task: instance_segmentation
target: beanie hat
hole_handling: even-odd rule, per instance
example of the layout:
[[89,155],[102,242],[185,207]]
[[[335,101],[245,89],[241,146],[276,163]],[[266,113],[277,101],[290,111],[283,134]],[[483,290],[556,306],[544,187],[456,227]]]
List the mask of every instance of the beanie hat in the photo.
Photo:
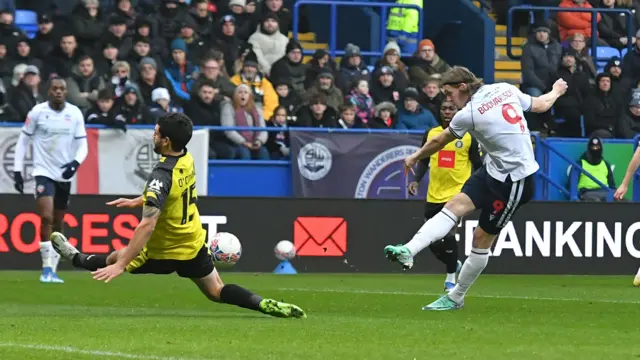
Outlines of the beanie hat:
[[243,67],[248,66],[256,67],[258,70],[259,66],[257,58],[257,55],[251,50],[246,56],[243,63]]
[[133,44],[140,42],[148,44],[151,44],[149,37],[139,35],[135,35],[133,38]]
[[236,6],[240,6],[244,8],[246,5],[246,0],[230,0],[229,5],[229,7]]
[[325,50],[321,49],[317,49],[319,50],[316,50],[312,56],[312,57],[314,60],[318,60],[330,54]]
[[408,88],[407,87],[403,93],[403,96],[404,100],[411,99],[415,100],[417,101],[419,97],[419,93],[415,88],[411,87]]
[[143,57],[140,61],[139,66],[141,67],[144,65],[150,65],[157,69],[157,63],[154,58],[148,57]]
[[348,43],[345,48],[345,52],[344,56],[347,58],[352,57],[356,57],[361,55],[360,53],[360,49],[358,46],[351,43]]
[[286,49],[285,53],[287,53],[287,54],[293,50],[301,50],[302,52],[302,48],[300,44],[297,40],[293,39],[290,39],[286,47]]
[[267,21],[265,20],[271,19],[275,20],[277,23],[279,20],[279,18],[277,14],[273,12],[269,12],[263,15],[262,22]]
[[383,54],[388,54],[386,53],[390,51],[393,50],[399,55],[401,53],[399,45],[394,41],[390,41],[385,47],[383,51]]
[[331,70],[326,68],[321,68],[318,73],[317,78],[317,79],[324,78],[329,78],[333,80],[334,78],[334,76]]
[[154,103],[158,100],[163,99],[169,101],[171,100],[169,92],[166,88],[161,88],[161,87],[153,90],[151,94],[152,100]]
[[435,52],[435,47],[433,43],[430,39],[424,39],[419,42],[419,46],[418,49],[422,49],[424,47],[431,47]]
[[185,41],[181,38],[177,38],[171,42],[171,51],[178,50],[180,50],[186,53],[187,51],[187,46]]
[[640,89],[634,89],[632,95],[629,105],[632,106],[640,106]]

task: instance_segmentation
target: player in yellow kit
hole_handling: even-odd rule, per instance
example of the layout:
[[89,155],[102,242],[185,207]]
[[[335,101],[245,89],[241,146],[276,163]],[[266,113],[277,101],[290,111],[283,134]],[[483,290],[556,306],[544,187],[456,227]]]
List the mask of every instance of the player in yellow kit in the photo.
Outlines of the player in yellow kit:
[[176,272],[178,276],[191,279],[209,300],[235,305],[279,317],[306,317],[303,310],[294,305],[263,298],[235,284],[224,285],[215,267],[206,242],[206,232],[202,226],[196,204],[197,198],[195,169],[193,158],[186,148],[193,131],[192,121],[185,115],[180,113],[169,113],[159,119],[153,134],[154,151],[162,156],[154,168],[145,186],[142,196],[134,199],[118,199],[107,204],[127,208],[143,207],[141,221],[127,247],[107,255],[85,255],[70,245],[63,234],[55,231],[50,237],[55,250],[63,257],[72,261],[74,266],[91,271],[95,280],[109,282],[124,272],[135,274],[169,274]]
[[[441,150],[430,157],[419,162],[412,181],[409,185],[409,192],[416,195],[419,183],[429,168],[429,182],[425,207],[425,221],[439,213],[447,202],[460,191],[473,170],[481,165],[480,155],[477,142],[467,133],[463,138],[450,143]],[[456,274],[462,265],[458,258],[458,245],[455,237],[457,227],[454,227],[445,238],[430,245],[430,249],[437,258],[446,265],[447,274],[444,286],[445,290],[451,290],[456,285]],[[441,125],[426,131],[422,142],[423,146],[428,139],[436,136],[446,129],[458,110],[452,102],[446,100],[441,104],[440,111]]]

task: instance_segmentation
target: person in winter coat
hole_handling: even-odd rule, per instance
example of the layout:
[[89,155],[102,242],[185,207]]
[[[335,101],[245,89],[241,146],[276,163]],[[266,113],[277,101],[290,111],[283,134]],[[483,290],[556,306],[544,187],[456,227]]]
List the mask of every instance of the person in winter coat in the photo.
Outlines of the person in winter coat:
[[156,61],[152,58],[146,57],[141,60],[139,64],[140,76],[137,82],[137,85],[140,92],[140,99],[146,104],[153,104],[152,95],[154,89],[161,88],[168,89],[171,99],[175,100],[180,99],[175,94],[171,83],[166,78],[163,72],[159,71]]
[[279,106],[283,106],[286,110],[290,117],[294,116],[298,109],[303,105],[303,101],[301,97],[293,90],[288,81],[287,80],[274,83],[275,90],[278,96],[279,102]]
[[[624,57],[622,61],[622,70],[623,78],[628,79],[628,83],[635,85],[640,79],[640,41],[636,41],[633,51],[629,51]],[[640,38],[640,29],[636,33],[636,38]]]
[[18,41],[22,38],[27,37],[23,30],[16,26],[14,22],[14,18],[13,13],[5,9],[0,9],[0,37],[2,37],[6,44],[9,49],[15,49]]
[[289,39],[279,31],[278,18],[274,13],[266,13],[261,24],[257,31],[250,36],[248,42],[252,44],[259,63],[265,74],[269,75],[273,64],[285,55],[287,46]]
[[640,89],[635,89],[632,93],[630,102],[627,107],[623,110],[618,123],[619,126],[617,130],[617,138],[633,139],[636,135],[640,133]]
[[174,91],[177,96],[185,101],[190,99],[190,95],[189,92],[194,82],[195,82],[196,74],[199,70],[198,66],[192,65],[194,64],[187,60],[187,46],[184,40],[180,38],[177,38],[171,44],[171,54],[172,58],[165,70],[165,77],[171,82]]
[[365,126],[374,116],[374,103],[369,91],[369,85],[367,79],[360,79],[353,84],[355,85],[347,97],[347,101],[351,104],[355,106],[356,115]]
[[208,52],[211,46],[208,40],[201,37],[196,31],[197,25],[191,17],[187,17],[188,20],[180,24],[179,37],[183,39],[187,46],[187,60],[195,64],[199,63],[204,55]]
[[202,81],[209,80],[213,82],[216,88],[220,90],[216,96],[216,100],[222,101],[224,97],[232,98],[235,91],[236,85],[231,82],[230,79],[223,74],[221,67],[214,57],[210,56],[206,56],[202,61],[200,68],[200,72],[196,81],[192,89],[192,96],[194,95],[193,92],[197,92],[200,88],[200,84]]
[[339,109],[339,118],[337,122],[339,128],[346,129],[358,129],[367,127],[363,122],[361,118],[356,114],[357,108],[354,104],[348,103],[343,105]]
[[196,0],[194,7],[189,13],[195,23],[196,29],[195,29],[199,36],[207,42],[211,42],[215,39],[215,35],[214,29],[218,29],[218,23],[212,14],[209,10],[209,4],[208,0]]
[[436,119],[431,112],[421,107],[418,102],[419,94],[415,88],[407,88],[403,93],[403,107],[398,111],[396,129],[419,130],[426,130],[435,127],[439,125]]
[[338,120],[338,114],[336,110],[327,105],[327,98],[322,92],[311,96],[308,102],[308,104],[300,108],[297,112],[295,126],[298,127],[319,127],[334,128],[338,127],[337,118]]
[[577,71],[575,56],[575,50],[571,49],[566,49],[563,54],[561,63],[555,75],[549,79],[548,86],[551,86],[556,80],[561,78],[567,82],[568,86],[567,92],[563,96],[559,97],[554,106],[555,114],[555,118],[563,118],[564,122],[558,125],[557,132],[561,137],[581,137],[581,126],[580,121],[587,98],[590,94],[589,76],[583,72]]
[[308,98],[314,97],[316,95],[321,93],[326,96],[327,105],[337,112],[339,107],[344,103],[345,98],[341,91],[335,86],[333,73],[328,69],[324,69],[319,72],[316,82],[316,84],[307,91],[306,96]]
[[[601,20],[598,24],[599,37],[610,46],[619,49],[625,48],[629,41],[628,37],[627,18],[626,14],[622,13],[603,12],[601,15]],[[616,8],[616,0],[602,0],[601,7],[611,9]],[[630,40],[634,41],[635,37]]]
[[407,72],[411,85],[418,86],[426,81],[431,77],[439,78],[441,74],[450,69],[450,66],[436,53],[434,43],[429,39],[424,39],[419,42],[417,52],[411,57],[405,57],[401,58],[401,62],[405,64],[408,68]]
[[118,54],[123,57],[130,53],[133,45],[131,37],[126,36],[127,29],[126,24],[126,19],[116,15],[110,18],[109,23],[108,30],[94,46],[95,49],[100,49],[100,45],[107,43],[114,44],[118,49]]
[[386,67],[382,67],[381,69],[373,73],[372,79],[377,80],[371,84],[371,93],[374,103],[378,104],[382,102],[390,102],[394,104],[400,100],[400,92],[404,90],[398,87],[395,82],[393,69]]
[[394,41],[390,41],[385,47],[383,51],[383,57],[375,64],[374,72],[385,66],[391,68],[393,71],[394,80],[398,87],[405,89],[409,84],[408,74],[406,71],[406,66],[400,59],[400,46]]
[[328,71],[334,74],[336,73],[335,68],[335,64],[328,54],[325,50],[320,49],[315,51],[310,62],[308,64],[306,73],[305,78],[305,83],[304,85],[305,89],[308,89],[315,85],[319,73]]
[[576,59],[577,71],[585,72],[590,78],[590,82],[595,85],[595,78],[597,75],[597,70],[593,58],[589,55],[589,51],[586,45],[587,40],[583,34],[577,33],[569,38],[569,47],[576,50]]
[[[592,27],[591,22],[591,13],[573,12],[563,12],[561,11],[557,13],[557,22],[559,29],[560,37],[561,41],[564,41],[570,37],[577,33],[583,34],[585,37],[590,38],[593,36],[598,36],[598,34],[592,34],[591,31]],[[562,0],[558,7],[565,8],[575,8],[592,9],[591,4],[584,0]],[[601,22],[601,15],[597,14],[597,22]]]
[[263,74],[258,71],[258,63],[255,54],[251,52],[250,54],[246,56],[241,73],[236,75],[231,78],[231,82],[238,86],[242,84],[248,85],[252,92],[252,100],[260,111],[265,119],[269,119],[273,116],[273,112],[278,105],[278,96],[271,83],[265,78]]
[[[142,59],[148,57],[154,59],[157,65],[162,65],[162,61],[160,57],[154,54],[151,48],[151,42],[150,38],[137,35],[133,37],[133,45],[132,49],[128,55],[127,53],[125,59],[128,63],[133,65],[131,68],[131,78],[137,81],[140,75],[139,68],[136,64],[140,64]],[[161,67],[157,70],[164,71]]]
[[140,15],[135,9],[132,5],[132,0],[116,0],[115,9],[113,14],[125,20],[126,29],[127,29],[125,34],[127,37],[131,37],[137,32],[135,27],[137,19]]
[[6,86],[5,91],[11,81],[11,79],[13,74],[13,70],[16,66],[13,62],[8,55],[8,52],[6,46],[0,37],[0,79]]
[[110,86],[113,91],[116,98],[118,98],[125,94],[128,89],[131,88],[135,89],[137,94],[137,99],[140,100],[141,99],[139,90],[136,84],[131,80],[130,71],[130,66],[127,62],[121,61],[116,61],[111,70]]
[[354,81],[363,78],[369,80],[370,74],[369,70],[362,60],[359,47],[350,43],[345,48],[345,53],[341,63],[336,82],[339,89],[344,93],[348,93],[353,84]]
[[121,116],[116,119],[117,114],[114,105],[114,95],[111,89],[106,88],[98,91],[98,98],[95,106],[85,113],[86,124],[97,125],[105,125],[109,127],[116,128],[126,131],[126,120]]
[[596,90],[586,101],[585,105],[584,116],[586,131],[589,136],[597,136],[603,138],[611,138],[615,137],[617,124],[620,112],[618,107],[619,103],[614,98],[611,93],[611,79],[609,74],[601,73],[596,79],[597,86]]
[[562,47],[556,40],[550,37],[550,28],[545,24],[536,27],[534,30],[535,34],[535,39],[524,45],[523,52],[521,59],[522,75],[523,82],[521,87],[525,93],[535,97],[539,96],[546,92],[550,77],[554,75],[558,67],[562,53]]
[[235,32],[237,37],[243,42],[247,41],[256,28],[251,26],[252,15],[245,12],[245,7],[247,4],[246,0],[229,0],[227,9],[223,9],[221,12],[223,16],[228,15],[232,15],[235,21]]
[[45,13],[38,16],[38,30],[32,42],[33,51],[35,56],[39,58],[42,58],[50,55],[53,50],[60,42],[60,31],[54,28],[54,24],[50,15]]
[[79,59],[78,67],[67,80],[68,101],[77,106],[84,112],[93,107],[97,101],[99,91],[105,88],[104,80],[95,70],[93,59],[89,56],[85,55]]
[[292,31],[292,15],[289,9],[285,8],[283,0],[264,0],[262,4],[260,13],[263,14],[270,13],[274,13],[278,18],[279,26],[279,30],[283,35],[287,36],[290,31]]
[[180,24],[183,23],[188,13],[188,9],[186,5],[177,0],[164,0],[159,3],[159,10],[155,17],[158,23],[159,32],[159,36],[163,38],[168,43],[174,39],[178,33]]
[[288,82],[300,97],[304,97],[305,93],[305,89],[304,85],[307,65],[302,62],[303,57],[302,48],[299,42],[293,39],[290,39],[286,47],[286,54],[280,59],[273,64],[269,78],[274,83]]
[[445,98],[444,93],[440,89],[440,80],[436,78],[430,78],[420,87],[421,89],[418,101],[421,106],[431,111],[434,116],[437,117],[440,115],[440,107]]
[[79,58],[84,54],[78,47],[76,39],[74,35],[69,33],[66,33],[61,37],[59,46],[53,50],[45,65],[45,77],[48,77],[52,74],[56,73],[59,77],[66,78],[70,76],[72,71],[77,63]]
[[101,38],[104,32],[106,25],[106,20],[99,8],[99,0],[84,0],[75,7],[71,15],[71,22],[74,34],[76,34],[79,45],[85,49],[89,48],[91,49],[95,48],[97,43]]
[[171,102],[171,98],[169,92],[166,88],[157,88],[152,91],[152,102],[149,107],[150,112],[155,123],[162,116],[172,112],[178,112],[182,113],[183,109],[175,104]]
[[375,129],[396,129],[396,116],[397,110],[395,105],[391,102],[384,101],[378,104],[374,108],[374,119],[368,123],[368,128]]
[[[267,127],[264,118],[253,101],[253,92],[247,84],[242,84],[237,87],[232,101],[226,101],[222,104],[221,111],[221,120],[222,126],[255,127]],[[257,131],[253,130],[239,131],[231,130],[224,133],[234,146],[234,150],[236,155],[236,159],[248,160],[250,159],[265,160],[269,160],[269,153],[265,145],[268,139],[268,135],[266,131]]]
[[116,62],[118,62],[118,48],[114,44],[110,43],[105,43],[102,48],[101,56],[97,54],[94,63],[97,72],[108,82],[111,80],[111,70]]
[[604,68],[604,72],[611,75],[612,88],[612,92],[613,96],[617,99],[620,104],[625,105],[631,94],[631,88],[632,84],[627,79],[622,76],[622,62],[619,57],[612,57],[607,63]]
[[137,88],[131,86],[127,86],[124,91],[123,95],[116,99],[115,103],[116,113],[116,119],[123,116],[126,124],[155,124],[154,119],[149,111],[147,106],[139,99]]
[[159,26],[154,26],[155,22],[151,19],[143,17],[138,17],[136,24],[136,31],[135,35],[146,38],[150,39],[150,43],[152,52],[156,55],[162,59],[166,59],[169,54],[167,43],[165,39],[158,35],[154,32],[154,28],[156,28]]
[[41,94],[40,81],[41,83],[39,69],[32,65],[28,65],[24,73],[24,76],[17,87],[11,93],[9,97],[10,106],[16,111],[18,118],[24,120],[34,106],[45,101],[47,99]]
[[273,117],[265,124],[270,128],[281,128],[283,131],[272,131],[268,132],[268,139],[266,145],[272,160],[280,160],[289,157],[290,151],[289,133],[288,128],[291,122],[286,108],[281,105],[276,108]]
[[42,60],[34,56],[31,50],[30,40],[26,37],[19,40],[17,44],[15,53],[13,57],[13,65],[22,64],[33,65],[40,69],[43,69],[43,64]]
[[234,64],[238,58],[242,46],[244,42],[237,36],[235,18],[231,15],[225,15],[220,20],[219,31],[215,32],[217,33],[214,44],[224,54],[225,72],[230,76],[236,75],[235,74]]

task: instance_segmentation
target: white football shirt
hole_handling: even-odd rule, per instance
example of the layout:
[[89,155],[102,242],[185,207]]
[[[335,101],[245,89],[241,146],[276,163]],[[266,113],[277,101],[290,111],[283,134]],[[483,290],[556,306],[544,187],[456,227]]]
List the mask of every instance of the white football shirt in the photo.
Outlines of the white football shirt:
[[62,179],[62,166],[74,160],[76,156],[77,144],[76,139],[86,138],[86,133],[83,114],[78,107],[69,103],[65,103],[64,109],[59,112],[52,109],[47,101],[34,106],[28,114],[22,129],[23,133],[30,137],[33,143],[33,176],[44,176],[58,182],[68,182],[72,179]]
[[482,86],[471,98],[467,105],[455,115],[450,124],[449,128],[454,136],[461,138],[468,132],[480,143],[485,152],[485,165],[489,174],[503,183],[510,174],[512,181],[518,181],[536,172],[540,168],[536,161],[524,112],[531,109],[532,101],[531,96],[525,94],[513,85],[505,83],[497,83]]

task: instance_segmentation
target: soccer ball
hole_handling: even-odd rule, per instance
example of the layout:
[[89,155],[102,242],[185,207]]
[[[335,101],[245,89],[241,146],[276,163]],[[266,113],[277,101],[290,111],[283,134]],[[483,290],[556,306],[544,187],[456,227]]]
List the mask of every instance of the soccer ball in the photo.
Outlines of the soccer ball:
[[293,259],[296,255],[296,250],[294,245],[291,241],[283,240],[278,242],[274,249],[275,256],[280,260],[289,260]]
[[238,238],[233,234],[226,232],[220,232],[215,235],[210,244],[210,248],[215,265],[221,268],[227,268],[236,264],[241,257],[242,247]]

